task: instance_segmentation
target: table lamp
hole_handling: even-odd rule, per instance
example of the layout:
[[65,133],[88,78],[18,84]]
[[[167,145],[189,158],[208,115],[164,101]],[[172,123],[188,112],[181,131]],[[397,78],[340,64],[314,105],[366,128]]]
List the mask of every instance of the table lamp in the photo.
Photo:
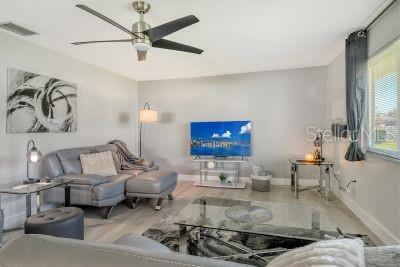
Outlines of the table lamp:
[[24,183],[30,184],[39,182],[40,163],[42,158],[42,153],[37,149],[33,140],[29,140],[27,147],[27,152],[26,156],[27,162],[27,176],[28,180],[25,180]]
[[145,103],[144,107],[140,109],[139,116],[140,126],[139,145],[139,156],[141,159],[142,153],[142,130],[143,124],[147,123],[156,122],[158,121],[158,111],[150,108],[150,107],[149,103]]

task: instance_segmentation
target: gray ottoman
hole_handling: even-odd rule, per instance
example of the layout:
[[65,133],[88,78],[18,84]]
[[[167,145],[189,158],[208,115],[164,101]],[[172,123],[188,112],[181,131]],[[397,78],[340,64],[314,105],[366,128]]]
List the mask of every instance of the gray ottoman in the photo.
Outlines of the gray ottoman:
[[41,234],[59,237],[77,239],[84,240],[84,214],[82,210],[78,208],[72,207],[63,207],[39,213],[28,218],[25,222],[25,234]]
[[160,210],[164,198],[167,197],[171,200],[173,199],[172,193],[177,185],[177,172],[154,170],[156,171],[149,171],[142,174],[136,176],[130,179],[126,183],[126,196],[131,198],[130,208],[136,208],[140,198],[153,198],[157,199],[157,203],[155,207],[156,210]]

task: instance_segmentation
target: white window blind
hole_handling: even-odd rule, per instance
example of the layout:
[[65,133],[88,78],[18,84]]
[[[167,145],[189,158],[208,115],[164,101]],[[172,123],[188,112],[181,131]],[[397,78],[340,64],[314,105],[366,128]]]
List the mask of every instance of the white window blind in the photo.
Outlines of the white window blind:
[[400,105],[400,92],[399,88],[400,82],[400,40],[397,40],[381,51],[369,59],[368,66],[368,73],[367,106],[367,129],[368,151],[395,158],[400,159],[400,141],[399,137],[400,129],[400,115],[399,111]]

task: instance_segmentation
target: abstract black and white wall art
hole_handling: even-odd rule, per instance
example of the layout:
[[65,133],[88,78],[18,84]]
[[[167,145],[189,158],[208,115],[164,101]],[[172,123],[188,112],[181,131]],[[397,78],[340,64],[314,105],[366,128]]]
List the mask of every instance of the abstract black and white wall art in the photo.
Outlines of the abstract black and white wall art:
[[57,132],[76,132],[77,128],[77,85],[72,83],[53,78],[11,68],[8,68],[8,75],[7,115],[7,133],[34,133]]

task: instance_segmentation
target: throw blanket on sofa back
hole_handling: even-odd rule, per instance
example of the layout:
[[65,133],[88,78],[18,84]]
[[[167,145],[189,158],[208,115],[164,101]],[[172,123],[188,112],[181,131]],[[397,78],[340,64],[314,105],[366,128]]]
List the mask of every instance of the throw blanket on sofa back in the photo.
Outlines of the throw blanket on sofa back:
[[113,144],[117,146],[118,150],[117,154],[121,164],[121,169],[126,170],[134,170],[134,169],[138,170],[149,171],[154,164],[154,161],[150,161],[142,159],[138,157],[129,151],[126,144],[120,140],[114,140],[108,143]]

